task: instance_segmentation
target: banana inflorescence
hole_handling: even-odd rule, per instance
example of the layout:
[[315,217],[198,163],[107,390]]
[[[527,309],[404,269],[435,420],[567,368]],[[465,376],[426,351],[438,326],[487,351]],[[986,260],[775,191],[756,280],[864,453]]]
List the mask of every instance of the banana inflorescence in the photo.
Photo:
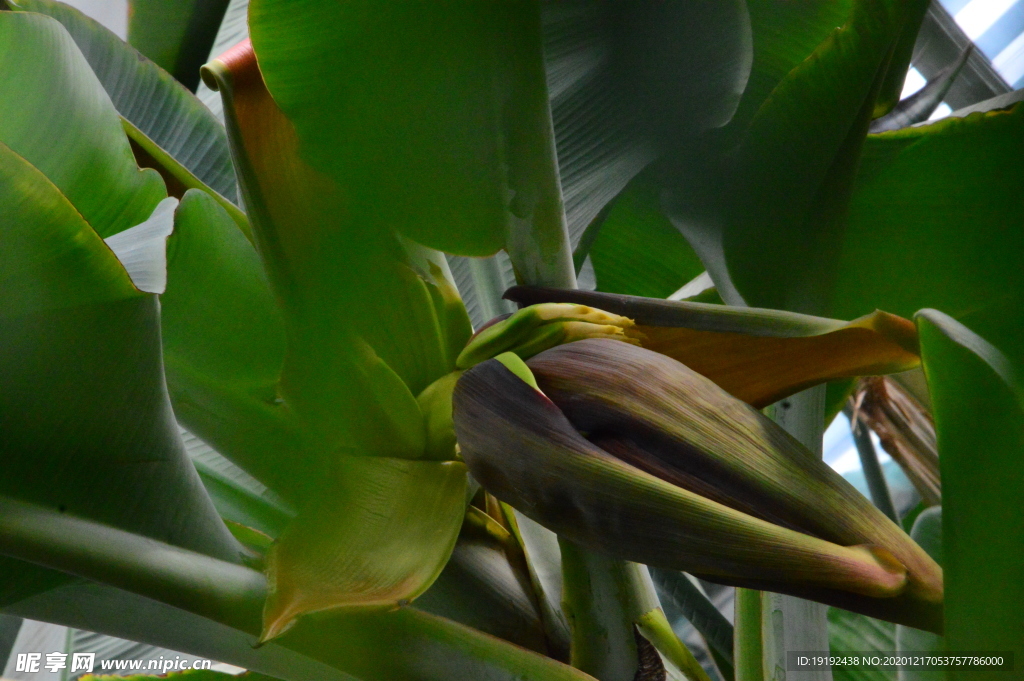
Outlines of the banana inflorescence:
[[[499,332],[478,334],[477,355],[453,388],[453,420],[461,454],[475,478],[489,491],[548,528],[584,546],[631,561],[687,571],[718,582],[793,594],[919,628],[942,629],[942,571],[935,562],[856,490],[766,416],[676,360],[620,341],[626,333],[592,337],[527,354],[534,386],[504,361],[483,361],[483,349],[537,348],[530,335],[545,325],[534,317],[528,332],[502,342]],[[619,321],[614,327],[623,330],[631,327]]]

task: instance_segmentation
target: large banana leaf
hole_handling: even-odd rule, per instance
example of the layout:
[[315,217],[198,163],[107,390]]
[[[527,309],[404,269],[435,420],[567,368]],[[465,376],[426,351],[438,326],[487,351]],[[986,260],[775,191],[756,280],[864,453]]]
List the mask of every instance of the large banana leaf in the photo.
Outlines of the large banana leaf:
[[[264,639],[280,635],[300,615],[334,609],[379,610],[410,601],[431,586],[452,551],[463,514],[465,471],[461,463],[409,461],[426,455],[425,422],[415,396],[454,367],[455,353],[465,338],[466,316],[442,271],[418,245],[402,241],[392,229],[352,208],[351,197],[333,180],[306,164],[297,154],[295,130],[270,97],[247,41],[208,66],[205,79],[222,91],[233,148],[262,261],[282,311],[288,341],[275,410],[300,425],[305,435],[286,453],[261,450],[249,468],[295,504],[299,513],[270,554],[271,595],[265,613]],[[232,442],[224,452],[239,459]]]
[[[340,6],[313,0],[299,3],[268,0],[251,5],[253,37],[271,92],[297,127],[302,153],[317,167],[350,189],[357,203],[385,204],[392,223],[428,245],[463,254],[486,255],[515,239],[513,262],[526,247],[521,235],[531,231],[549,260],[558,260],[560,219],[548,212],[558,200],[558,178],[551,176],[549,94],[570,222],[574,236],[655,155],[684,136],[728,120],[750,65],[745,7],[740,3],[693,3],[677,7],[560,4],[539,9],[539,3],[510,3],[484,7],[459,2],[412,10],[407,6],[383,13],[359,3]],[[548,57],[547,86],[540,78],[542,20]],[[706,51],[689,33],[716,36],[714,51]],[[515,264],[523,276],[536,264],[527,259]],[[339,44],[336,34],[340,26],[352,27]],[[316,49],[294,49],[297,35],[304,45]],[[322,87],[325,76],[340,87]],[[494,166],[501,157],[509,170]],[[546,145],[548,158],[537,156]],[[443,79],[431,76],[443,68]],[[321,85],[309,87],[311,76]]]
[[[830,608],[828,613],[829,631],[829,651],[831,655],[840,656],[859,654],[867,652],[883,655],[892,653],[895,649],[895,628],[900,626],[836,608]],[[838,665],[831,668],[834,681],[896,681],[896,670],[889,668],[878,668],[866,665],[862,666],[842,666]],[[930,636],[935,636],[929,633],[920,632]]]
[[660,209],[656,187],[649,182],[640,181],[626,189],[612,204],[606,218],[594,227],[599,229],[590,252],[596,276],[597,291],[665,299],[704,271],[704,266],[688,243]]
[[[248,230],[247,218],[223,196],[236,197],[235,178],[222,125],[186,90],[161,69],[97,23],[64,4],[47,0],[26,0],[15,7],[51,15],[67,27],[123,119],[139,160],[156,166],[183,201],[177,213],[176,233],[169,241],[171,291],[163,299],[162,316],[164,356],[169,368],[169,387],[180,418],[224,450],[248,454],[245,463],[264,477],[268,474],[257,464],[267,458],[259,454],[272,449],[275,456],[296,448],[296,435],[272,404],[285,348],[282,324],[255,252],[235,226]],[[202,189],[210,198],[204,201],[195,191],[183,196],[188,187]],[[113,148],[124,145],[122,134]]]
[[[82,630],[101,632],[111,636],[144,642],[172,650],[186,652],[203,658],[221,661],[290,681],[353,681],[354,677],[325,664],[271,642],[258,648],[252,647],[253,635],[151,599],[108,586],[83,581],[59,587],[47,593],[28,598],[4,609],[29,619],[56,623]],[[125,613],[132,613],[132,617],[125,617]],[[91,647],[87,651],[100,652]]]
[[229,0],[130,0],[128,37],[130,43],[193,91],[199,82],[199,69],[205,62]]
[[669,3],[594,3],[584,0],[542,3],[546,68],[567,222],[573,247],[578,248],[584,232],[610,202],[643,167],[705,129],[726,124],[735,109],[751,68],[750,22],[744,1]]
[[224,210],[212,197],[198,190],[189,190],[176,210],[174,233],[168,241],[168,290],[161,298],[165,357],[170,364],[179,363],[213,381],[254,391],[261,390],[266,401],[272,400],[284,357],[285,343],[283,323],[255,251]]
[[[941,311],[923,310],[917,317],[922,346],[922,355],[932,401],[943,481],[942,556],[946,578],[947,627],[946,638],[948,650],[1012,651],[1018,661],[1024,653],[1024,611],[1019,606],[1024,595],[1024,563],[1019,559],[1024,551],[1024,480],[1017,472],[1024,440],[1024,393],[1018,376],[1008,358],[990,343]],[[950,669],[952,678],[970,678],[971,672]],[[989,671],[992,679],[1004,672]]]
[[369,2],[339,4],[314,0],[281,3],[273,0],[250,3],[250,31],[269,90],[296,128],[300,152],[312,166],[335,181],[348,197],[347,212],[358,222],[393,225],[418,242],[463,255],[491,255],[505,244],[507,232],[532,226],[553,232],[548,245],[557,245],[564,228],[541,48],[541,23],[538,3],[458,3],[382,7]]
[[[63,513],[93,519],[228,560],[238,560],[240,549],[219,519],[183,449],[163,383],[158,306],[154,295],[141,293],[101,235],[120,233],[117,240],[132,241],[123,230],[129,220],[144,222],[163,193],[158,175],[137,170],[109,100],[66,31],[54,20],[40,15],[1,13],[4,100],[11,109],[0,125],[3,180],[4,239],[2,352],[4,456],[7,468],[1,484],[3,497],[29,501]],[[45,586],[52,586],[56,580],[26,566],[7,563],[4,601]],[[60,160],[46,150],[56,137],[67,146]]]
[[[798,8],[768,1],[751,3],[755,58],[750,84],[726,137],[710,137],[660,174],[642,177],[645,182],[659,181],[675,189],[666,209],[697,250],[726,300],[854,319],[879,307],[907,317],[923,307],[939,308],[973,325],[1017,361],[1024,353],[1018,343],[1022,305],[1016,292],[1021,289],[1021,205],[1018,199],[1024,183],[1020,164],[1023,111],[996,111],[875,136],[848,126],[855,115],[864,116],[873,91],[860,101],[854,91],[872,85],[869,64],[881,60],[880,45],[900,28],[900,44],[915,21],[916,4],[894,14],[881,11],[887,4],[855,2],[850,20],[831,38],[825,39],[848,13],[844,3],[804,3]],[[652,223],[637,230],[636,241],[652,247],[662,242]],[[816,300],[787,299],[787,290],[814,292]],[[811,134],[807,121],[828,127]],[[785,114],[781,102],[790,102],[794,108]],[[812,105],[826,107],[812,114]],[[745,210],[751,219],[736,217]]]
[[752,118],[736,155],[730,197],[743,197],[722,207],[723,226],[721,244],[732,282],[755,305],[813,313],[827,310],[827,289],[842,231],[842,217],[859,155],[892,50],[907,21],[908,5],[887,0],[862,0],[854,4],[847,24],[831,32],[811,56],[788,73]]
[[166,196],[164,185],[155,171],[138,169],[110,100],[72,39],[60,24],[50,18],[35,14],[4,13],[0,26],[0,90],[6,94],[0,101],[0,140],[46,176],[67,198],[100,236],[105,238],[145,221],[160,200]]
[[184,429],[180,429],[186,450],[218,512],[227,523],[234,523],[233,529],[248,528],[248,536],[258,538],[262,535],[268,540],[278,537],[295,514],[294,509],[264,485],[220,454],[206,443]]
[[951,118],[926,126],[868,137],[850,205],[842,256],[838,259],[833,308],[838,315],[877,306],[907,316],[924,307],[937,308],[975,327],[1018,363],[1024,356],[1017,331],[1024,313],[1019,293],[1024,287],[1024,269],[1020,255],[1024,250],[1024,206],[1020,202],[1024,173],[1019,160],[1024,151],[1024,107],[1019,105],[1008,111],[974,114],[962,119]]
[[68,30],[122,117],[129,123],[129,134],[149,154],[158,155],[161,151],[177,161],[176,167],[164,169],[166,173],[187,187],[206,187],[225,203],[238,201],[235,176],[223,127],[200,102],[168,73],[145,57],[106,28],[70,6],[54,0],[11,0],[15,9],[46,14],[55,18]]
[[294,131],[265,89],[251,51],[244,47],[213,63],[208,78],[220,88],[228,105],[229,127],[260,254],[279,302],[284,304],[290,344],[281,389],[293,409],[300,411],[329,450],[344,445],[369,452],[414,457],[422,453],[422,424],[413,396],[447,371],[442,337],[428,283],[411,269],[394,232],[351,219],[342,189],[297,158]]
[[731,126],[742,129],[779,83],[792,69],[807,58],[835,27],[842,25],[849,15],[852,0],[812,0],[798,5],[776,0],[748,0],[752,38],[752,64],[749,79]]
[[180,422],[268,485],[284,491],[289,489],[288,475],[280,472],[274,462],[309,447],[288,409],[276,403],[276,389],[285,355],[284,324],[255,251],[220,204],[203,191],[191,190],[185,194],[175,214],[175,230],[168,242],[168,289],[162,298],[163,348],[170,394]]

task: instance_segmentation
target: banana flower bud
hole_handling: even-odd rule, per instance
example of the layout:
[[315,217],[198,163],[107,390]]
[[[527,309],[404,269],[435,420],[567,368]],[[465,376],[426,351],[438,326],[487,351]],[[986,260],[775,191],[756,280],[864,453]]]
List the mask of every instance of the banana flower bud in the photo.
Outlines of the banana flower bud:
[[634,322],[628,318],[584,305],[565,303],[541,303],[526,307],[505,318],[498,318],[482,328],[472,337],[457,359],[456,364],[459,369],[465,369],[505,352],[512,352],[525,359],[555,346],[588,338],[608,338],[639,345],[638,334],[633,330]]
[[[942,620],[942,571],[932,559],[852,487],[773,422],[711,381],[666,356],[624,343],[593,338],[546,350],[513,373],[508,367],[515,357],[481,363],[462,374],[453,393],[454,426],[463,457],[473,475],[492,493],[550,529],[582,545],[626,560],[689,572],[716,582],[793,594],[903,624],[938,631]],[[535,377],[537,389],[520,378],[526,371]]]

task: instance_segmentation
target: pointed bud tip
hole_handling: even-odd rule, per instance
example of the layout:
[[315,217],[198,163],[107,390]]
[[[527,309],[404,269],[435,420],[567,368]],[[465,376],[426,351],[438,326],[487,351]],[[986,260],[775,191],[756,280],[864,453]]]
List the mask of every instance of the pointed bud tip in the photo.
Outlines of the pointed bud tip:
[[850,548],[856,551],[865,553],[869,556],[872,563],[877,569],[873,570],[874,581],[860,589],[850,589],[864,595],[873,597],[884,598],[897,596],[905,590],[909,582],[908,569],[890,551],[882,547],[874,545],[859,545]]

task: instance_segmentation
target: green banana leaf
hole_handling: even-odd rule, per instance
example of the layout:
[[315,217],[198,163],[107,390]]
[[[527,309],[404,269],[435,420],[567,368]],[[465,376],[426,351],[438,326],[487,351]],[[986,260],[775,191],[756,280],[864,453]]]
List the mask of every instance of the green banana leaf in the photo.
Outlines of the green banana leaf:
[[847,19],[854,0],[811,0],[798,5],[770,0],[747,0],[750,17],[752,40],[752,63],[749,79],[736,112],[730,124],[730,128],[743,129],[775,88],[791,70],[807,58],[814,50],[837,26],[841,26]]
[[[427,245],[467,255],[488,255],[505,244],[505,229],[518,244],[509,249],[522,275],[559,259],[565,225],[548,211],[559,181],[544,168],[551,165],[549,106],[554,109],[555,129],[571,221],[585,225],[650,158],[643,146],[666,146],[673,136],[724,123],[734,107],[749,65],[745,10],[741,3],[698,3],[678,8],[637,6],[628,8],[561,3],[541,11],[537,3],[478,8],[471,4],[369,14],[368,5],[337,6],[313,0],[299,3],[268,0],[251,5],[253,40],[273,95],[295,124],[307,160],[371,205],[387,205],[393,223]],[[713,53],[693,49],[699,41],[676,38],[689,31],[720,36]],[[529,250],[520,234],[531,229],[550,255],[533,254],[518,262],[518,251]],[[540,23],[546,35],[548,86],[542,76]],[[500,156],[513,164],[506,179],[493,163]],[[364,26],[337,42],[338,26]],[[724,55],[711,79],[702,65]],[[505,184],[519,196],[506,207]],[[323,88],[323,74],[345,87]],[[432,69],[445,69],[445,79],[431,78]],[[426,83],[446,82],[444,89],[423,88]],[[295,39],[312,49],[293,50]],[[313,72],[321,85],[307,87]],[[389,199],[400,186],[401,202]],[[350,72],[360,74],[355,88]],[[444,213],[457,204],[457,215]],[[416,58],[419,49],[431,59]],[[515,130],[502,131],[515,120]]]
[[[946,579],[947,628],[945,636],[949,650],[1012,651],[1019,660],[1024,653],[1024,612],[1019,606],[1024,588],[1024,565],[1019,558],[1024,550],[1024,509],[1019,502],[1024,494],[1024,482],[1019,475],[1007,474],[1019,467],[1019,454],[1024,443],[1024,390],[1010,360],[993,345],[944,313],[933,310],[922,310],[916,318],[921,336],[923,362],[931,397],[943,482],[942,554]],[[953,670],[952,678],[968,677],[970,672]],[[1005,673],[990,671],[988,678]]]
[[420,596],[437,578],[452,552],[464,514],[467,478],[464,464],[452,461],[412,461],[379,457],[340,457],[331,473],[331,479],[319,492],[322,496],[307,504],[273,546],[268,557],[269,596],[264,612],[264,629],[261,642],[277,637],[293,625],[298,616],[327,610],[380,611],[392,610]]
[[70,36],[56,20],[38,14],[9,12],[0,15],[0,90],[6,94],[0,103],[0,140],[37,169],[64,194],[100,237],[105,238],[145,221],[166,192],[158,174],[151,170],[140,171],[135,162],[111,101]]
[[307,446],[289,412],[274,401],[285,354],[285,327],[256,252],[218,202],[200,190],[188,190],[175,213],[175,231],[167,242],[168,288],[161,298],[161,317],[168,388],[180,422],[270,487],[288,487],[287,476],[278,472],[274,462]]
[[503,250],[488,258],[473,258],[447,255],[453,278],[474,328],[479,328],[495,317],[515,312],[515,305],[502,299],[502,293],[516,282],[513,266],[507,254]]
[[[429,282],[410,268],[405,252],[393,231],[345,222],[345,230],[337,222],[348,214],[339,187],[297,159],[293,131],[265,90],[251,51],[243,47],[209,66],[208,81],[220,89],[228,105],[229,128],[259,251],[277,299],[283,304],[290,345],[280,389],[288,405],[306,421],[319,440],[320,457],[339,447],[355,447],[366,452],[415,458],[423,453],[422,417],[413,396],[450,369],[445,364],[445,347]],[[312,472],[320,464],[309,462]]]
[[733,646],[734,630],[733,626],[688,575],[682,572],[652,568],[651,575],[663,601],[670,604],[692,624],[714,651],[731,667],[733,663]]
[[[839,656],[869,653],[876,653],[881,656],[891,655],[896,651],[895,628],[900,626],[837,608],[830,608],[828,613],[829,643],[829,651],[831,655]],[[865,666],[845,666],[837,665],[832,667],[832,676],[835,681],[896,681],[897,671],[891,668]]]
[[[340,5],[323,1],[271,2],[250,3],[250,32],[269,89],[287,117],[296,125],[300,155],[341,187],[348,198],[348,211],[355,221],[396,225],[406,236],[429,246],[464,255],[491,255],[505,244],[506,231],[521,220],[524,227],[551,231],[550,244],[564,238],[564,230],[543,64],[539,5],[534,3],[398,6],[385,10],[369,2]],[[519,197],[506,207],[509,189]],[[294,49],[298,39],[306,49]]]
[[[843,157],[858,164],[856,175],[847,189],[850,204],[838,212],[831,242],[790,250],[786,240],[824,239],[826,214],[817,207],[785,229],[764,231],[760,237],[747,235],[728,221],[725,208],[703,198],[709,195],[735,197],[742,194],[732,182],[726,144],[714,139],[703,149],[678,161],[690,169],[677,175],[677,198],[666,206],[675,224],[690,237],[727,301],[796,309],[810,303],[785,300],[783,289],[800,286],[793,277],[804,277],[807,289],[823,292],[818,314],[850,319],[881,308],[906,317],[925,306],[941,309],[979,330],[1017,363],[1024,354],[1018,332],[1024,313],[1019,294],[1021,287],[1021,207],[1018,198],[1024,186],[1020,165],[1023,112],[1010,108],[864,138],[859,153]],[[766,79],[773,90],[819,38],[819,27],[842,23],[820,12],[841,10],[839,3],[822,4],[802,15],[808,24],[798,31],[801,19],[776,3],[751,3],[756,52],[748,96],[769,70],[776,75]],[[824,139],[805,130],[806,111],[797,111],[787,119],[764,118],[798,136],[796,148],[804,150]],[[832,90],[847,90],[847,82],[825,81],[820,73],[800,88],[801,97],[833,98]],[[759,210],[747,196],[753,215],[770,215],[774,203],[789,211],[795,194],[780,189],[767,192]],[[807,164],[800,172],[813,174],[812,155],[786,152],[793,162]],[[823,44],[817,57],[801,68],[821,70],[820,60],[836,50]],[[782,59],[783,46],[799,40],[808,40],[787,59]],[[765,177],[785,178],[794,174],[766,164]],[[744,102],[731,127],[744,129]],[[732,229],[734,248],[723,246],[722,237]],[[779,272],[759,271],[758,260],[771,264]],[[636,237],[651,245],[659,242],[655,234]],[[741,272],[738,292],[730,274]],[[764,29],[772,19],[780,22],[777,29]],[[795,71],[788,88],[800,84]],[[770,59],[769,50],[777,47],[781,52]],[[777,58],[776,67],[761,69]]]
[[[186,187],[204,188],[221,201],[225,208],[237,210],[230,202],[238,202],[235,176],[223,127],[199,101],[168,73],[127,44],[106,28],[74,8],[54,0],[10,0],[15,9],[49,15],[58,20],[68,30],[122,117],[128,122],[129,136],[151,156],[166,154],[175,162],[156,168]],[[180,199],[182,191],[174,194]]]
[[[7,239],[20,247],[6,251],[11,257],[36,260],[36,268],[7,266],[1,294],[11,310],[3,326],[4,346],[0,368],[4,380],[3,417],[7,471],[2,484],[4,498],[24,499],[237,561],[239,549],[221,523],[183,449],[162,380],[158,309],[155,296],[139,294],[112,253],[45,179],[5,147],[5,206],[21,205],[21,212],[7,215]],[[66,288],[78,284],[92,300],[62,295]],[[117,484],[118,493],[95,495],[94,489]],[[10,191],[18,186],[26,193],[20,197]]]
[[185,448],[220,516],[230,523],[237,523],[235,527],[229,526],[234,532],[240,525],[272,539],[278,537],[295,515],[295,510],[282,499],[254,478],[222,456],[206,443],[184,429],[180,429]]
[[[7,470],[2,483],[4,499],[21,499],[237,562],[240,548],[222,524],[183,449],[162,379],[158,306],[155,296],[141,293],[102,236],[117,234],[116,241],[133,242],[140,232],[125,233],[126,221],[145,222],[163,194],[161,181],[153,171],[140,172],[135,165],[113,108],[76,46],[60,24],[46,16],[0,12],[4,99],[12,109],[0,124],[5,242],[2,285],[4,339],[0,372],[4,379],[2,416]],[[6,561],[5,602],[63,581],[24,565]],[[118,245],[131,249],[139,274],[152,263],[151,248],[137,242]],[[55,138],[66,146],[60,160],[45,151]],[[111,494],[94,494],[109,487]]]
[[[688,172],[679,174],[670,213],[701,256],[726,300],[853,318],[879,307],[907,317],[922,307],[940,308],[980,330],[1016,362],[1023,354],[1017,340],[1022,307],[1016,293],[1020,288],[1020,204],[1017,199],[1024,184],[1019,164],[1022,114],[1013,110],[976,115],[864,138],[843,122],[865,112],[853,90],[871,85],[869,64],[879,56],[878,44],[902,22],[872,29],[870,23],[887,14],[867,12],[874,5],[859,2],[840,42],[823,42],[811,58],[782,77],[771,87],[778,102],[802,102],[787,115],[777,107],[759,108],[749,124],[733,123],[744,130],[736,162],[727,160],[728,145],[715,144],[679,161],[692,164]],[[728,208],[703,199],[710,192],[729,197],[741,196],[754,228],[744,227]],[[865,70],[861,78],[828,79],[828,67]],[[759,11],[754,3],[755,65],[751,83],[760,77],[758,43]],[[816,291],[818,300],[788,300],[786,290]],[[833,109],[832,118],[809,108],[813,100]],[[805,123],[809,118],[832,127],[811,132]],[[852,99],[840,111],[836,93]],[[772,132],[762,135],[757,120]],[[778,151],[770,151],[768,140],[775,140]],[[767,228],[777,218],[787,224]],[[745,173],[748,185],[735,179]],[[909,13],[902,23],[914,25]],[[807,198],[817,191],[822,200]]]
[[736,154],[733,179],[727,196],[743,198],[722,206],[721,246],[732,283],[752,305],[821,314],[827,307],[827,290],[842,234],[842,217],[859,156],[894,43],[908,21],[909,5],[885,0],[861,0],[853,5],[848,23],[833,31],[812,56],[785,75],[751,120]]
[[104,243],[111,250],[126,272],[134,287],[142,292],[159,294],[165,291],[167,279],[166,243],[173,229],[173,215],[178,202],[175,198],[169,197],[159,203],[149,218],[141,224],[105,239]]
[[198,190],[190,190],[183,198],[175,213],[174,232],[167,243],[168,289],[161,298],[165,360],[170,364],[180,363],[212,380],[252,391],[265,391],[271,396],[279,376],[285,352],[284,325],[256,253],[219,204],[208,195]]
[[[5,609],[28,619],[51,622],[81,630],[100,632],[118,638],[141,641],[167,649],[185,652],[202,658],[221,661],[290,681],[354,681],[352,676],[272,642],[258,648],[252,647],[255,636],[157,601],[111,587],[81,580],[23,600]],[[126,611],[134,614],[132,618],[125,618]]]
[[199,82],[199,69],[206,61],[229,0],[130,0],[128,35],[129,42],[150,59],[170,73],[186,87],[194,91]]
[[1024,247],[1024,208],[1018,199],[1024,186],[1024,174],[1018,161],[1024,150],[1024,107],[1018,105],[1012,110],[973,114],[963,119],[951,118],[928,125],[869,137],[853,192],[842,256],[838,259],[833,309],[839,316],[876,306],[907,317],[925,306],[942,310],[982,333],[1017,363],[1024,358],[1018,332],[1024,312],[1019,293],[1024,285],[1024,272],[1019,255]]
[[705,270],[704,266],[685,239],[661,211],[656,188],[649,182],[633,182],[610,206],[609,212],[598,227],[599,231],[589,252],[595,271],[598,291],[655,298],[667,298]]
[[[567,223],[572,245],[578,251],[587,231],[609,204],[646,165],[701,131],[725,124],[736,107],[751,68],[750,22],[744,1],[616,5],[578,1],[541,4],[547,77]],[[577,259],[577,272],[584,259]]]

